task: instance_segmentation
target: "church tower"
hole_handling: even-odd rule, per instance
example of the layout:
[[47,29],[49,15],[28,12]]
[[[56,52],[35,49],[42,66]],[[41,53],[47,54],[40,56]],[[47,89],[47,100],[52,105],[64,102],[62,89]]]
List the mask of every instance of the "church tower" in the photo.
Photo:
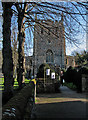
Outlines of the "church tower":
[[64,31],[63,20],[63,16],[62,19],[58,22],[59,21],[55,21],[55,22],[49,19],[47,20],[41,20],[41,23],[39,24],[35,24],[34,37],[34,41],[33,56],[33,63],[34,75],[38,74],[37,73],[37,71],[40,65],[44,63],[56,65],[54,66],[61,66],[59,67],[64,68],[65,66],[65,42]]

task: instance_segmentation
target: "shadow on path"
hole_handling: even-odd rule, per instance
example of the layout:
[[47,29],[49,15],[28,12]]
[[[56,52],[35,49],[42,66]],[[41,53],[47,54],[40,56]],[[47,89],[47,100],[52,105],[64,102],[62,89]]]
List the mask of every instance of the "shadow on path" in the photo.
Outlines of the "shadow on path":
[[56,93],[38,94],[37,96],[37,100],[34,111],[33,112],[34,115],[31,116],[36,119],[43,118],[51,118],[55,119],[60,118],[65,118],[63,119],[68,118],[75,119],[77,118],[82,119],[80,118],[84,119],[88,118],[87,113],[87,108],[88,100],[86,98],[86,94],[82,93],[76,93],[76,91],[73,91],[65,86],[61,86],[60,89],[61,92],[60,93]]
[[40,104],[36,104],[36,112],[35,116],[37,116],[34,118],[87,118],[86,109],[86,104],[84,102],[78,101],[70,101],[66,102],[62,102],[52,103]]

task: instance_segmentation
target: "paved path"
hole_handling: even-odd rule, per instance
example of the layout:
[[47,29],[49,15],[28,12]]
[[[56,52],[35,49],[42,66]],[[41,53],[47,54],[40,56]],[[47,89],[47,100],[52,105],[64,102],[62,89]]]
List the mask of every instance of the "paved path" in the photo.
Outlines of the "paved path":
[[82,93],[83,94],[79,93],[75,93],[77,92],[71,90],[65,86],[61,86],[60,89],[61,92],[60,93],[40,94],[37,95],[37,101],[35,106],[35,110],[33,111],[34,115],[33,117],[37,118],[35,119],[44,118],[50,118],[48,119],[53,118],[53,119],[57,118],[65,118],[63,119],[68,118],[87,118],[87,109],[86,111],[87,106],[86,104],[88,101],[86,98],[86,95]]

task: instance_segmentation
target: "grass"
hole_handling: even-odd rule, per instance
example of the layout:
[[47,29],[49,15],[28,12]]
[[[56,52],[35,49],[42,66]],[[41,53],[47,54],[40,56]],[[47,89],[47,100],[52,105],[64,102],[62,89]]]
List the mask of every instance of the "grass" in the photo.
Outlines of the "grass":
[[4,90],[4,84],[3,86],[4,80],[4,78],[0,78],[0,90]]
[[[0,78],[0,90],[4,90],[4,78]],[[17,89],[19,87],[18,84],[17,79],[15,79],[14,84],[14,89]],[[28,84],[30,80],[26,79],[25,80],[25,84]]]
[[66,83],[65,81],[64,86],[66,86],[71,89],[76,90],[77,87],[75,87],[77,86],[72,83]]
[[37,103],[38,102],[36,97],[35,99],[35,103]]

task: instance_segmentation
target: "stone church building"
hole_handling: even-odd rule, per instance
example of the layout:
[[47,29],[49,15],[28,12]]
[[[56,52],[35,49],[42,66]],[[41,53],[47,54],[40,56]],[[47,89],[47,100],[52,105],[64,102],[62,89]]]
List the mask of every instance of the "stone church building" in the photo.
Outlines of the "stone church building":
[[60,18],[62,19],[58,22],[59,21],[53,21],[49,19],[47,20],[41,20],[41,23],[39,24],[35,24],[34,37],[34,41],[33,56],[33,62],[32,60],[33,68],[33,75],[36,75],[37,73],[37,71],[40,65],[44,63],[52,64],[59,67],[64,68],[65,66],[65,55],[66,57],[65,48],[65,40],[64,33],[63,18]]

